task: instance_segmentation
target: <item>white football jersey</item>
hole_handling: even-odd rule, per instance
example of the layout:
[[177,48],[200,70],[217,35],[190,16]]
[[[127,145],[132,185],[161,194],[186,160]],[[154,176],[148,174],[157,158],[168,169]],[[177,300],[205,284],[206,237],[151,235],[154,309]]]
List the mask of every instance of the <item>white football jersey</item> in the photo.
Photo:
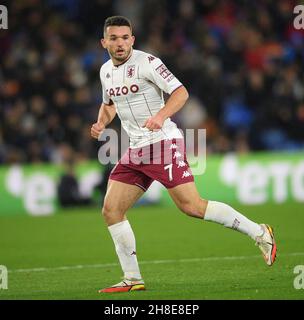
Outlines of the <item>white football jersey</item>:
[[170,120],[170,118],[166,119],[161,130],[154,132],[142,127],[147,119],[156,114],[164,105],[163,91],[169,94],[183,85],[166,67],[160,59],[142,51],[133,49],[130,58],[125,62],[115,67],[111,59],[104,64],[100,70],[100,75],[103,92],[103,102],[110,105],[110,100],[114,103],[118,115],[125,130],[130,138],[130,148],[142,147],[159,141],[165,139],[182,138],[182,135],[175,123]]

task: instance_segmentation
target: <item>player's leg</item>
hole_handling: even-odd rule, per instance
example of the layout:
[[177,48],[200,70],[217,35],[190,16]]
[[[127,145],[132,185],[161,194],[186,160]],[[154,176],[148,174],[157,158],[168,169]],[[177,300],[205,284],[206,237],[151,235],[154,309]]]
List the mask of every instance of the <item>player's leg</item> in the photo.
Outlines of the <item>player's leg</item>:
[[168,190],[169,194],[180,210],[190,216],[200,218],[205,220],[219,223],[231,229],[235,229],[248,235],[254,239],[262,234],[261,226],[251,221],[226,204],[215,201],[208,201],[200,197],[194,182],[188,182],[190,183],[181,184]]
[[113,240],[115,247],[124,275],[124,280],[116,285],[98,291],[101,292],[107,293],[118,292],[124,292],[145,289],[141,274],[139,269],[136,252],[136,245],[134,233],[129,222],[126,217],[127,210],[133,206],[137,200],[141,197],[144,192],[140,187],[113,180],[109,180],[107,191],[102,210],[102,214],[108,226],[109,231]]
[[136,202],[144,193],[143,189],[135,185],[128,184],[118,181],[110,179],[108,183],[107,191],[105,196],[102,210],[102,214],[106,222],[109,227],[118,223],[122,222],[126,220],[126,214],[127,210],[131,208]]
[[107,192],[104,201],[102,212],[113,240],[115,247],[124,275],[124,280],[116,285],[98,291],[107,293],[116,292],[122,292],[140,290],[144,290],[145,286],[139,268],[137,258],[135,237],[132,229],[126,217],[127,210],[132,207],[135,203],[149,187],[154,180],[151,179],[131,165],[123,165],[120,161],[114,168],[110,174]]
[[272,229],[266,225],[260,225],[252,221],[225,203],[214,201],[208,201],[201,198],[198,192],[194,182],[190,182],[178,185],[175,187],[168,189],[169,194],[180,210],[190,216],[221,224],[228,228],[237,230],[249,236],[257,242],[264,256],[265,260],[268,265],[272,265],[275,259],[276,253],[276,245],[275,243]]

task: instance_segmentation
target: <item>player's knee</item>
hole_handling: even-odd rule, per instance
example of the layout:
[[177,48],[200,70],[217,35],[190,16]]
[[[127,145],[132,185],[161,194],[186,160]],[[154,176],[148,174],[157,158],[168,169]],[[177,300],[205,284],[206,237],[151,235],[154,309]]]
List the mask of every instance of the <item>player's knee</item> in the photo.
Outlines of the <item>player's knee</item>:
[[101,212],[103,217],[107,224],[111,225],[119,222],[123,221],[125,215],[125,211],[122,209],[106,201],[105,201]]
[[179,209],[184,213],[191,216],[195,210],[195,206],[189,202],[184,202],[179,204]]
[[194,217],[203,218],[205,213],[205,203],[203,199],[199,199],[196,201],[184,201],[184,202],[179,204],[178,206],[182,212],[188,215],[189,216]]
[[109,203],[105,202],[104,201],[104,206],[103,204],[102,210],[101,212],[103,217],[106,219],[110,217],[111,217],[113,211],[112,207]]

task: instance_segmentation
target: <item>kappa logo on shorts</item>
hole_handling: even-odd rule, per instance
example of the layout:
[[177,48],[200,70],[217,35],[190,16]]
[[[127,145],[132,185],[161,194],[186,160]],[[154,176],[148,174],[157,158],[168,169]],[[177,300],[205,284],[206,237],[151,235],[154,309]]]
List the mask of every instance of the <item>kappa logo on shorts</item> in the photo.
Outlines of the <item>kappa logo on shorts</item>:
[[185,167],[186,165],[187,164],[183,161],[179,161],[178,164],[178,168]]
[[182,177],[183,178],[185,178],[191,176],[191,173],[187,172],[189,171],[184,171]]
[[179,151],[175,151],[177,152],[174,152],[173,159],[181,157],[181,153]]

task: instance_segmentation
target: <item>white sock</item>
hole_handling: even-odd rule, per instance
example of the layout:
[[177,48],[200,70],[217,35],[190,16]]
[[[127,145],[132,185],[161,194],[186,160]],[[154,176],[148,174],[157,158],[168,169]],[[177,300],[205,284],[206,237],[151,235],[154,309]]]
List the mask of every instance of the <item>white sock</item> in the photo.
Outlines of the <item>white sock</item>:
[[132,229],[127,219],[125,221],[109,226],[108,228],[113,240],[115,247],[122,269],[124,273],[124,277],[127,279],[142,279],[140,272],[137,259],[136,252],[136,247],[134,234]]
[[226,227],[237,230],[249,236],[255,240],[257,236],[260,236],[264,233],[260,225],[250,220],[240,213],[228,205],[220,202],[214,201],[208,201],[208,203],[205,214],[204,219],[207,221],[212,221],[223,225]]

